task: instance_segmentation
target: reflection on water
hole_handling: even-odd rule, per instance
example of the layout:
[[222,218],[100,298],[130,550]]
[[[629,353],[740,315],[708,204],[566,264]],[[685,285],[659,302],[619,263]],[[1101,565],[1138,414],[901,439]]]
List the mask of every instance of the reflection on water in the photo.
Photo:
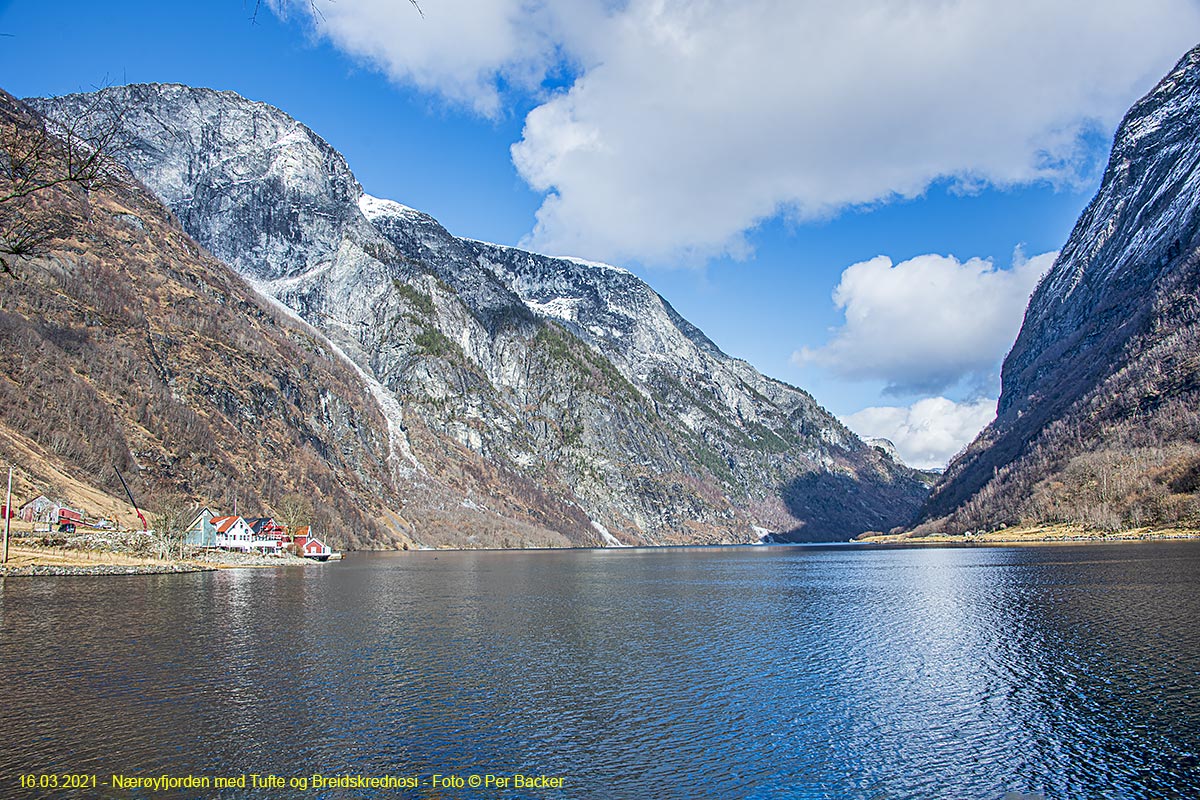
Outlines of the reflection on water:
[[[0,647],[5,685],[0,726],[0,796],[21,796],[16,775],[61,771],[140,775],[530,773],[564,776],[565,790],[413,790],[412,797],[729,798],[1001,798],[1009,791],[1055,798],[1200,797],[1200,545],[1167,543],[1142,545],[964,549],[757,548],[359,555],[317,568],[118,578],[0,580]],[[398,791],[328,790],[305,797],[406,797]],[[149,797],[147,791],[101,789],[107,797]],[[252,791],[201,794],[241,798]]]

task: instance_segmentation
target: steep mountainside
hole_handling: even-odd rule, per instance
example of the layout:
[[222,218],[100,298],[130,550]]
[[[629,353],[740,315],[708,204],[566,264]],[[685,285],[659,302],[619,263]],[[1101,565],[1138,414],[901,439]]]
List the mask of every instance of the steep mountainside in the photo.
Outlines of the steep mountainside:
[[[6,366],[0,378],[0,453],[18,468],[18,495],[44,493],[81,503],[93,514],[112,514],[111,497],[123,495],[115,470],[123,472],[142,502],[154,511],[176,498],[248,513],[272,513],[288,493],[312,498],[318,531],[349,547],[406,546],[415,543],[466,546],[559,546],[588,541],[596,532],[578,505],[552,496],[531,480],[505,471],[418,424],[401,428],[396,401],[332,342],[285,307],[264,297],[187,235],[166,207],[126,171],[110,185],[89,193],[67,185],[39,193],[29,207],[5,208],[4,225],[15,226],[47,211],[57,234],[36,257],[8,257],[15,276],[0,276],[0,353]],[[0,121],[5,133],[43,130],[35,113],[0,92]],[[410,439],[421,443],[423,456],[419,464],[407,447]],[[469,501],[469,497],[487,494],[487,508]]]
[[[85,503],[79,487],[93,487],[110,496],[124,496],[115,471],[121,470],[143,503],[154,510],[175,498],[198,499],[228,509],[239,496],[243,512],[268,511],[290,491],[313,498],[318,528],[348,544],[403,544],[408,540],[391,471],[383,417],[363,388],[355,370],[306,325],[290,320],[266,303],[226,266],[205,254],[152,194],[126,172],[109,186],[89,193],[67,185],[41,192],[4,224],[12,225],[40,210],[53,214],[55,236],[33,257],[9,257],[13,274],[0,277],[0,449],[6,462],[18,465],[18,498],[43,492]],[[42,130],[37,115],[0,91],[0,124],[7,139]],[[97,515],[113,511],[104,504],[84,509]]]
[[1195,492],[1200,485],[1200,240],[1200,46],[1130,110],[1118,130],[1100,190],[1080,218],[1056,262],[1032,296],[1020,334],[1003,367],[1003,389],[995,422],[951,465],[925,507],[926,518],[954,515],[942,523],[957,530],[1020,520],[1067,521],[1111,527],[1189,520],[1200,513]]
[[[634,275],[615,267],[547,257],[454,237],[427,214],[364,194],[341,157],[317,135],[279,110],[229,93],[171,85],[144,85],[108,89],[123,108],[129,167],[173,209],[186,230],[213,253],[332,340],[362,369],[389,420],[395,445],[412,468],[403,478],[411,492],[432,478],[460,493],[463,506],[492,509],[514,484],[537,488],[548,502],[573,511],[536,519],[576,543],[748,541],[758,525],[796,539],[842,539],[866,529],[884,529],[910,521],[926,491],[917,474],[857,439],[802,391],[762,376],[745,363],[728,357]],[[50,116],[70,119],[89,100],[79,95],[31,102]]]

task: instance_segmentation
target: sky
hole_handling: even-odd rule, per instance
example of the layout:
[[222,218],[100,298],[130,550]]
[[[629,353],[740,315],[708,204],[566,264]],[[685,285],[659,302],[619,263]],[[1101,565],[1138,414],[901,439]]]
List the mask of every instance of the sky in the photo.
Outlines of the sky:
[[765,374],[804,388],[860,435],[890,438],[913,466],[940,467],[994,417],[1001,361],[1015,339],[1028,298],[1098,186],[1113,132],[1124,112],[1197,42],[1200,0],[852,0],[418,0],[302,0],[210,0],[204,3],[0,1],[0,87],[19,97],[59,94],[130,82],[177,82],[228,90],[278,106],[313,129],[343,154],[366,191],[426,211],[456,235],[626,266],[640,276],[730,355],[746,359]]

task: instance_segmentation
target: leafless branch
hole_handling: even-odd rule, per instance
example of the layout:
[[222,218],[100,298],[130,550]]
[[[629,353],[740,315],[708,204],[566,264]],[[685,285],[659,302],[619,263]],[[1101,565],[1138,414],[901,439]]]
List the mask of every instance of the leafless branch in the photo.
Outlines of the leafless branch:
[[[114,93],[102,90],[94,95],[67,121],[56,124],[12,101],[0,107],[0,256],[29,256],[38,254],[48,241],[65,233],[69,226],[61,209],[40,199],[50,190],[72,188],[86,193],[113,183],[121,173],[116,157],[125,144],[122,122],[125,109]],[[0,260],[0,270],[14,274],[8,260]]]
[[102,90],[96,94],[66,122],[54,123],[34,115],[6,114],[0,122],[0,204],[64,184],[73,184],[87,191],[109,184],[121,171],[115,157],[126,145],[123,129],[124,108],[110,92]]
[[[310,9],[314,17],[323,22],[325,18],[323,14],[318,7],[315,0],[309,0]],[[251,24],[255,23],[262,4],[262,0],[256,0],[253,12],[251,16]],[[409,0],[410,3],[423,19],[423,11],[420,6],[418,0]],[[333,0],[328,1],[333,2]]]
[[16,213],[11,213],[17,209],[4,208],[0,215],[0,254],[18,256],[29,256],[38,254],[46,243],[55,236],[59,220],[53,215],[41,209],[34,208],[22,209]]

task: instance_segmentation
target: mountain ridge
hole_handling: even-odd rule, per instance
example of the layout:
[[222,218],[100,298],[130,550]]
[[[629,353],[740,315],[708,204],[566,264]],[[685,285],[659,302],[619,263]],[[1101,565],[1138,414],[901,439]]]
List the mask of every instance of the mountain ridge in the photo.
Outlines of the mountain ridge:
[[[314,505],[314,523],[346,544],[407,545],[411,528],[398,516],[394,487],[380,460],[378,409],[362,401],[356,380],[336,356],[324,349],[309,327],[284,322],[234,273],[207,254],[179,228],[171,213],[127,172],[108,185],[81,192],[64,185],[40,192],[35,203],[54,213],[55,229],[43,252],[13,258],[14,274],[0,281],[0,343],[6,368],[0,377],[4,414],[0,421],[0,450],[17,466],[17,492],[60,494],[91,485],[110,498],[125,495],[116,473],[124,473],[138,498],[155,512],[174,499],[201,497],[228,509],[240,494],[243,508],[265,511],[290,492],[304,493]],[[0,91],[0,119],[7,133],[42,132],[35,113]],[[95,516],[129,513],[123,502],[89,509]]]
[[[322,138],[278,109],[230,94],[169,84],[106,89],[127,111],[122,121],[131,143],[125,161],[137,176],[160,195],[198,242],[325,335],[396,402],[389,417],[419,464],[430,446],[452,461],[455,447],[582,510],[572,530],[602,528],[628,543],[683,543],[757,540],[756,526],[796,539],[844,539],[861,531],[886,529],[908,521],[926,493],[919,476],[858,439],[803,391],[761,375],[746,362],[730,358],[650,287],[627,270],[577,259],[554,258],[453,236],[428,214],[365,194],[340,155]],[[29,100],[49,116],[71,116],[87,96]],[[463,500],[486,505],[487,486],[479,486]]]

